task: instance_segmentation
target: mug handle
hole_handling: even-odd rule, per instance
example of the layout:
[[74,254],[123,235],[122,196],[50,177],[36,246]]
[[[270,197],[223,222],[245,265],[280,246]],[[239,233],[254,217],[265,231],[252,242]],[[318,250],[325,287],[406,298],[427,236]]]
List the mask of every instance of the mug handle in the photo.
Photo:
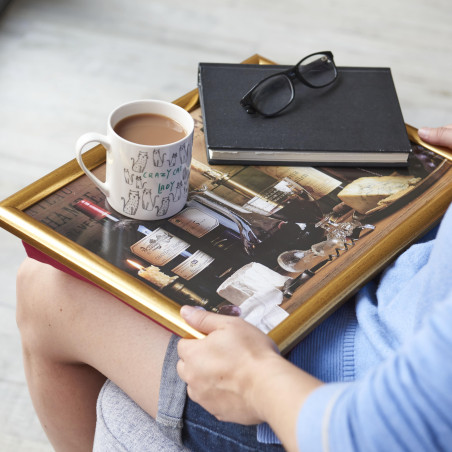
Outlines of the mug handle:
[[96,142],[101,144],[105,147],[108,153],[111,145],[108,137],[97,133],[86,133],[80,137],[77,141],[75,146],[76,152],[76,159],[82,169],[89,178],[105,195],[108,199],[110,192],[110,188],[107,183],[99,180],[86,166],[83,161],[82,156],[82,150],[84,146],[90,143]]

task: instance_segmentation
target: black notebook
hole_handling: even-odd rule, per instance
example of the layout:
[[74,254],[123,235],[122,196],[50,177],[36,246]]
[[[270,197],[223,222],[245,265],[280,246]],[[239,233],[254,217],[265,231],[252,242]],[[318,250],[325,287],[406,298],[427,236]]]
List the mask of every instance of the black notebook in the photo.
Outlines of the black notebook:
[[210,164],[238,164],[297,165],[348,166],[358,164],[362,166],[405,166],[411,149],[390,69],[378,68],[339,67],[337,80],[331,85],[318,89],[312,89],[295,80],[295,98],[291,105],[278,116],[269,118],[249,114],[240,106],[240,99],[253,85],[267,76],[287,68],[289,66],[200,63],[198,81],[203,118],[208,160]]

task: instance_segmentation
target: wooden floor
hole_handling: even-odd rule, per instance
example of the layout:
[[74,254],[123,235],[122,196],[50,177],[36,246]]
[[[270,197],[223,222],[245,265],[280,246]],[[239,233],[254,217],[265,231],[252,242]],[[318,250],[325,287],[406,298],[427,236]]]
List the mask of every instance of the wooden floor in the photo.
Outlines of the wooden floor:
[[[0,199],[4,198],[74,157],[74,143],[78,136],[87,131],[104,132],[107,114],[117,105],[129,100],[144,98],[172,100],[195,87],[198,61],[238,62],[257,52],[282,64],[293,64],[303,56],[318,50],[332,50],[338,65],[391,67],[406,122],[418,127],[452,122],[452,3],[448,0],[381,0],[377,2],[350,1],[264,0],[190,0],[13,0],[0,16]],[[0,451],[42,452],[51,450],[35,415],[28,395],[22,368],[20,342],[15,323],[15,273],[24,253],[18,239],[0,229],[1,250],[0,347]]]

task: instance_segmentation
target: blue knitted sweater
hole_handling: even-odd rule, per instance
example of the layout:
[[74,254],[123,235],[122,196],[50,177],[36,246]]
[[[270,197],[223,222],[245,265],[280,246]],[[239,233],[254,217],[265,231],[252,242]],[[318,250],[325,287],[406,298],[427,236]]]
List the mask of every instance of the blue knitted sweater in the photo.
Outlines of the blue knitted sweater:
[[[452,255],[452,205],[440,225],[407,250],[381,276],[364,287],[353,300],[346,304],[324,322],[288,355],[290,361],[327,383],[312,393],[299,413],[297,428],[299,449],[303,451],[345,451],[446,450],[452,443],[452,362],[450,358],[452,347],[452,265],[448,258]],[[278,441],[267,424],[258,427],[258,440],[267,443]]]

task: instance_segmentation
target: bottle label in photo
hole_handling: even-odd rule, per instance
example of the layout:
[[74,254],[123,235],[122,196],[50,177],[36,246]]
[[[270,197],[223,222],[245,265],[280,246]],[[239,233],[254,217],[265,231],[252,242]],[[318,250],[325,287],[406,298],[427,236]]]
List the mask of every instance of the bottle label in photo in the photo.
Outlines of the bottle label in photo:
[[192,256],[188,258],[176,267],[171,270],[175,274],[186,280],[189,280],[198,274],[207,267],[214,261],[214,258],[198,250]]
[[163,229],[159,228],[131,246],[131,251],[138,256],[144,259],[153,265],[162,266],[169,262],[190,246],[189,244]]
[[201,238],[219,225],[218,219],[200,210],[193,207],[187,207],[187,208],[170,218],[169,221],[175,225],[183,229],[197,238]]

